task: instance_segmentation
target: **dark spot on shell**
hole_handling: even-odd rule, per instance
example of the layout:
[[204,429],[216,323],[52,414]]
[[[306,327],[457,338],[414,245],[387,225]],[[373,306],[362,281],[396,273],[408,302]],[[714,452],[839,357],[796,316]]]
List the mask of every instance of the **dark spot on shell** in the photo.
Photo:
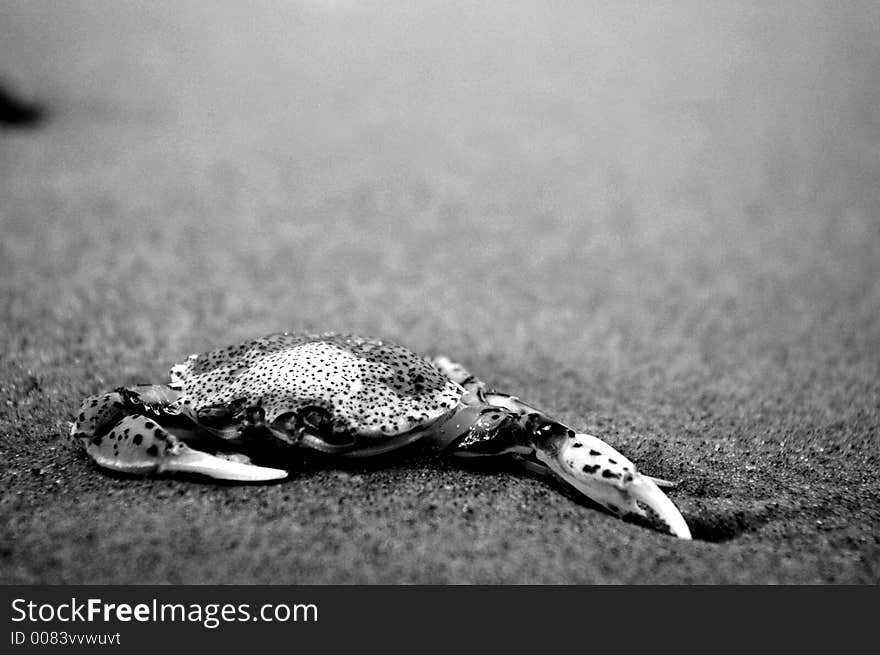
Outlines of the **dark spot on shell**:
[[573,448],[578,448],[583,447],[583,444],[579,442],[577,442],[572,445]]
[[589,474],[593,474],[597,472],[600,467],[597,463],[596,465],[585,465],[582,467],[582,471]]
[[147,421],[144,425],[145,428],[148,429],[152,429],[155,425],[153,422],[149,421]]
[[149,456],[156,457],[158,454],[158,447],[154,444],[149,447],[148,447],[146,451]]
[[589,454],[592,456],[599,456],[601,453],[598,451],[591,449]]
[[608,469],[604,469],[602,473],[602,477],[605,478],[619,478],[620,474],[612,471]]

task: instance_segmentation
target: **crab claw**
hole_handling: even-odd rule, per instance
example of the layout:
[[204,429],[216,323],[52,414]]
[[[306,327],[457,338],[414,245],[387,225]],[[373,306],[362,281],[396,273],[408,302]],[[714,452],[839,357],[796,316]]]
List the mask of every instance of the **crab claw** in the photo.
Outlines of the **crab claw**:
[[[175,435],[156,423],[154,418],[138,414],[125,416],[117,421],[117,414],[125,408],[119,400],[119,394],[115,392],[95,399],[87,399],[77,421],[71,425],[71,437],[80,439],[88,454],[99,466],[124,473],[141,474],[173,472],[192,473],[219,479],[242,482],[262,482],[282,479],[288,476],[287,471],[253,465],[244,457],[235,460],[233,456],[213,455],[188,446]],[[86,412],[93,414],[96,419],[90,421]]]
[[241,482],[265,482],[283,479],[288,476],[288,472],[284,470],[258,466],[252,464],[216,456],[189,447],[184,444],[179,444],[179,450],[173,457],[166,460],[160,465],[160,472],[168,471],[199,474],[217,479]]
[[535,453],[538,459],[557,476],[593,501],[619,516],[629,513],[646,516],[645,507],[666,524],[673,535],[683,539],[691,539],[691,533],[681,513],[657,485],[654,478],[640,474],[633,463],[599,438],[587,434],[571,432],[564,437],[551,439],[544,443],[537,443]]

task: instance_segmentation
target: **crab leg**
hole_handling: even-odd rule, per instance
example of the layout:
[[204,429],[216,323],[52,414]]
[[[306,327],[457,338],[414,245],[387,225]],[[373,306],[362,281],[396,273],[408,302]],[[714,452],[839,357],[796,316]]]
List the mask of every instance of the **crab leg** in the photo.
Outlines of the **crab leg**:
[[[673,483],[639,473],[633,463],[608,444],[595,436],[576,432],[514,396],[489,390],[463,367],[445,357],[437,357],[431,362],[470,393],[470,400],[437,432],[443,444],[451,444],[454,453],[461,455],[490,455],[507,453],[516,457],[532,472],[552,474],[591,500],[618,516],[630,513],[646,517],[646,508],[667,525],[671,533],[683,539],[691,539],[691,533],[681,513],[661,489],[675,487]],[[455,442],[453,434],[465,435]]]
[[158,424],[155,419],[140,413],[127,413],[131,409],[123,391],[117,391],[87,399],[71,429],[71,437],[77,438],[84,444],[86,452],[99,466],[121,472],[138,474],[176,472],[201,474],[218,479],[246,482],[258,482],[287,478],[287,472],[279,469],[261,467],[212,455],[190,447],[173,434]]
[[[502,406],[484,406],[463,437],[452,444],[453,452],[462,455],[483,455],[508,454],[515,456],[532,472],[551,474],[591,500],[618,516],[629,514],[648,516],[645,507],[664,523],[675,536],[691,540],[691,533],[681,513],[659,487],[656,479],[640,474],[632,462],[599,438],[572,430],[539,412],[517,414]],[[463,424],[474,415],[474,406],[465,406],[460,412]]]
[[[595,502],[619,516],[629,513],[646,516],[643,505],[654,512],[669,528],[674,535],[687,539],[691,538],[690,530],[680,512],[660,488],[673,488],[675,483],[639,473],[633,463],[604,441],[592,435],[574,432],[514,396],[494,392],[483,392],[486,403],[507,408],[530,417],[539,426],[528,428],[534,436],[535,456],[559,477]],[[541,433],[559,435],[564,431],[567,438],[556,439],[543,437]]]

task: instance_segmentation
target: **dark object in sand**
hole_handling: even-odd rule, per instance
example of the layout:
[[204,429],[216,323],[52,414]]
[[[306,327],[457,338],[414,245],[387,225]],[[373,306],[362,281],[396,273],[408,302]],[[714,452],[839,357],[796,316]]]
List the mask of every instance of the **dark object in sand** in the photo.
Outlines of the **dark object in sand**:
[[26,101],[13,94],[7,87],[0,85],[0,127],[21,128],[35,127],[45,118],[45,109],[38,104]]

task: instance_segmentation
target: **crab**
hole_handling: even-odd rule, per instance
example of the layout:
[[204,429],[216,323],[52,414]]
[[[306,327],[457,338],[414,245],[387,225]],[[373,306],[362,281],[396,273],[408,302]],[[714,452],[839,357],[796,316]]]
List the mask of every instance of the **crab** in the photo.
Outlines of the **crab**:
[[86,452],[100,467],[129,474],[187,473],[232,482],[266,482],[282,480],[303,449],[348,459],[378,456],[420,441],[446,453],[467,457],[505,457],[514,459],[529,471],[555,479],[578,495],[618,516],[653,514],[678,538],[692,538],[685,519],[662,490],[674,484],[640,473],[631,461],[597,437],[574,430],[517,397],[490,389],[461,365],[444,356],[425,358],[391,341],[334,333],[314,334],[279,333],[202,354],[194,354],[172,368],[168,385],[136,385],[85,398],[71,428],[71,436],[83,444]]

